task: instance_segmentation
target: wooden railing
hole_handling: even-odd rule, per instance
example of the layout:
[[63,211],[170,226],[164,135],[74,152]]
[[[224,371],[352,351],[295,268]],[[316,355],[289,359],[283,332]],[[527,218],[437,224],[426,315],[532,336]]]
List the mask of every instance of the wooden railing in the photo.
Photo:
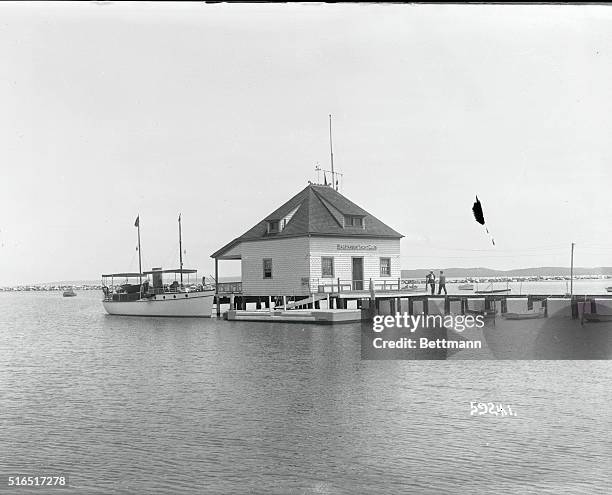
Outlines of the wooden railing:
[[319,293],[324,292],[334,293],[350,291],[370,291],[370,284],[371,282],[376,292],[384,291],[397,291],[408,284],[399,278],[389,278],[358,280],[351,280],[336,278],[337,279],[325,278],[313,279],[313,285]]
[[238,294],[242,293],[242,281],[238,282],[220,282],[218,285],[218,294]]

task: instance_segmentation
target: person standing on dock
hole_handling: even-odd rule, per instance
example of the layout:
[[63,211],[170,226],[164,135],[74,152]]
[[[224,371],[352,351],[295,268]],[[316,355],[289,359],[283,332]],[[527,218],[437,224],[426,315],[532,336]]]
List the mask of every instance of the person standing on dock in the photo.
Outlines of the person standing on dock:
[[431,290],[431,294],[434,295],[435,289],[435,275],[432,270],[426,277],[426,293],[429,285]]
[[[440,295],[442,291],[443,289],[446,296],[447,290],[445,284],[445,280],[446,278],[443,271],[440,271],[439,278],[439,282],[438,295]],[[432,289],[432,293],[433,295],[433,291]]]

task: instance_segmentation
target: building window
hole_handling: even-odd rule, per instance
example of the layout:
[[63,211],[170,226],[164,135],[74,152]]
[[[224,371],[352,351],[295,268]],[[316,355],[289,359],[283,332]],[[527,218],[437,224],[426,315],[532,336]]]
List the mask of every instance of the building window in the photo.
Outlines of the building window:
[[325,278],[333,278],[334,276],[334,258],[332,257],[322,257],[322,277]]
[[274,220],[272,221],[268,221],[268,232],[269,234],[274,233],[278,233],[279,231],[279,222],[278,220]]
[[263,259],[263,278],[266,279],[272,279],[272,259]]
[[383,277],[387,277],[391,276],[391,259],[389,258],[380,258],[380,276]]
[[344,220],[345,224],[345,227],[353,227],[364,228],[364,224],[363,217],[359,216],[351,216],[347,215]]

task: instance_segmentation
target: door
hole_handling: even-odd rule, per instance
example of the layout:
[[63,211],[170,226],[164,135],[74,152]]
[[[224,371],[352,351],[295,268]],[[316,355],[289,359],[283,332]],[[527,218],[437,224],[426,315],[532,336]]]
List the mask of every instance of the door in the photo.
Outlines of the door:
[[363,257],[353,257],[352,260],[352,274],[353,290],[364,290],[363,271]]

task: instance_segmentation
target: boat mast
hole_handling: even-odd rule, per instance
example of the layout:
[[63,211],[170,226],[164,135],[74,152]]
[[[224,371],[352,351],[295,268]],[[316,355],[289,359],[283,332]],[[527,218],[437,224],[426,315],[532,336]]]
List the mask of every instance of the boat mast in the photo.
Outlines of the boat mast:
[[181,287],[183,284],[183,274],[182,269],[183,269],[182,248],[182,244],[181,223],[181,215],[180,213],[178,218],[179,236],[179,249],[180,271],[180,275]]
[[142,284],[142,275],[141,254],[141,249],[140,232],[139,213],[138,215],[135,224],[135,225],[138,229],[138,246],[139,266],[139,283]]
[[571,247],[571,258],[570,279],[570,296],[573,296],[573,275],[574,255],[574,251],[575,243],[572,242]]

